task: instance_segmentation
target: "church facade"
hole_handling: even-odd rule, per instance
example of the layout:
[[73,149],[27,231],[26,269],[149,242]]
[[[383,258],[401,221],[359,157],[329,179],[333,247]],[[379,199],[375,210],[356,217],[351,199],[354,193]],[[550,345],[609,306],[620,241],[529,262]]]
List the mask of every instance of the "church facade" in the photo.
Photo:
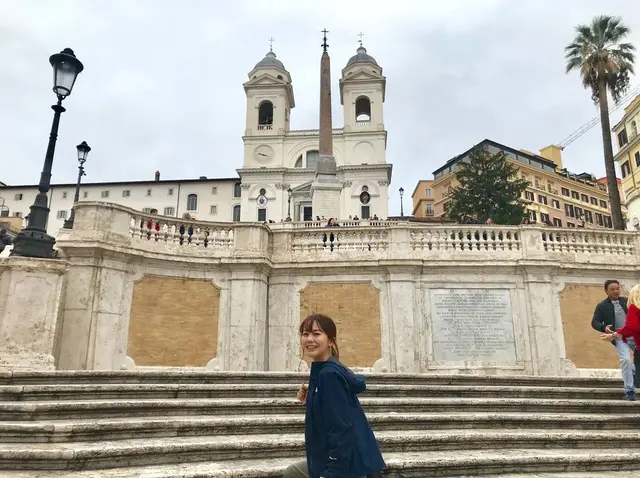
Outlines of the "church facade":
[[[313,211],[312,187],[319,158],[320,130],[291,130],[290,125],[295,102],[291,74],[271,50],[249,73],[244,87],[246,94],[246,123],[243,137],[244,157],[236,178],[161,179],[159,170],[152,181],[82,182],[80,200],[110,202],[148,213],[180,218],[187,214],[194,219],[213,222],[261,221],[310,220],[323,215]],[[386,81],[382,69],[362,45],[341,71],[340,94],[345,119],[343,128],[332,129],[333,156],[336,163],[339,203],[335,216],[339,219],[379,217],[388,217],[388,187],[391,180],[392,166],[386,162],[386,145],[387,133],[384,126],[384,108]],[[0,216],[25,218],[38,191],[37,185],[7,185],[0,182]],[[47,228],[49,234],[57,236],[73,206],[75,184],[54,184],[48,192],[50,212]]]
[[[295,101],[291,75],[271,50],[249,73],[249,80],[244,84],[247,100],[243,167],[238,170],[242,185],[241,221],[281,220],[289,217],[295,221],[312,220],[319,216],[313,209],[312,187],[319,158],[320,130],[290,130],[290,123]],[[391,180],[392,166],[386,162],[386,145],[387,133],[384,126],[384,108],[386,81],[381,68],[362,45],[342,70],[340,82],[340,97],[344,112],[344,127],[332,130],[333,154],[336,164],[336,174],[341,186],[337,219],[380,217],[388,217],[388,187]]]

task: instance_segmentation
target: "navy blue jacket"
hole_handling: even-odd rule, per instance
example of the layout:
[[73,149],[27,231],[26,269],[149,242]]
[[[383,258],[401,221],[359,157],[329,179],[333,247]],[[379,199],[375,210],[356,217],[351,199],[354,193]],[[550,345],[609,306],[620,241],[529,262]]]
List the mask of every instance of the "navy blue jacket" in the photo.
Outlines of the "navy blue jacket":
[[382,457],[375,437],[368,423],[357,396],[366,389],[364,377],[356,375],[332,357],[329,361],[312,363],[306,403],[305,444],[310,478],[353,478],[377,473],[386,467]]

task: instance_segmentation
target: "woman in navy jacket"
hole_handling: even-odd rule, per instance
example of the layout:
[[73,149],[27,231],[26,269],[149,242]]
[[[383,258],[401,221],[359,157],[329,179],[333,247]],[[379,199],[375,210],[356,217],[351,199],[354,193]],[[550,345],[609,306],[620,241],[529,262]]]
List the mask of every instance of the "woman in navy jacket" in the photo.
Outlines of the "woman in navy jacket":
[[298,399],[306,405],[305,437],[306,459],[291,465],[285,470],[284,478],[355,478],[371,476],[377,476],[385,467],[377,442],[360,405],[357,395],[366,389],[364,377],[356,375],[338,361],[339,352],[336,340],[337,333],[335,324],[331,318],[317,313],[306,318],[300,326],[301,344],[305,354],[313,360],[308,386],[303,386],[298,393]]

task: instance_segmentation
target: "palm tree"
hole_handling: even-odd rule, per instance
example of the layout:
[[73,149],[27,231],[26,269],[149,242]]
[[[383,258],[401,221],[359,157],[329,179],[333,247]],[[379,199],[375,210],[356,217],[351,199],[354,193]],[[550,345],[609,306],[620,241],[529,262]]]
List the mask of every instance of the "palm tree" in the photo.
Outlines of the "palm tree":
[[633,73],[634,54],[635,48],[632,44],[622,42],[631,30],[622,23],[621,18],[606,16],[596,16],[589,25],[577,25],[575,40],[565,48],[566,56],[566,74],[575,69],[579,70],[584,88],[591,89],[593,102],[599,106],[602,132],[606,175],[614,229],[624,230],[625,226],[622,214],[612,146],[610,121],[608,111],[608,91],[616,103],[621,99],[629,85],[629,75]]

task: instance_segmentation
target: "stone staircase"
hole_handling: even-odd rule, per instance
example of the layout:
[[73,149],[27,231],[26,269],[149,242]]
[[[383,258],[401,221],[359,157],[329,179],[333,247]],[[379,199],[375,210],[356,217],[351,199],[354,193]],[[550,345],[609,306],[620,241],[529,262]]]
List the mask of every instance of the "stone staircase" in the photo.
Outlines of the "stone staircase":
[[[246,478],[278,477],[289,463],[304,456],[303,407],[295,401],[295,393],[306,376],[292,373],[228,373],[187,370],[150,370],[130,372],[92,372],[0,373],[0,477],[49,478],[74,477],[110,478],[115,477],[167,478],[241,477]],[[601,379],[403,375],[369,375],[367,391],[360,398],[380,443],[389,468],[385,474],[392,477],[481,476],[542,477],[637,477],[640,464],[640,404],[623,401],[619,380]]]

